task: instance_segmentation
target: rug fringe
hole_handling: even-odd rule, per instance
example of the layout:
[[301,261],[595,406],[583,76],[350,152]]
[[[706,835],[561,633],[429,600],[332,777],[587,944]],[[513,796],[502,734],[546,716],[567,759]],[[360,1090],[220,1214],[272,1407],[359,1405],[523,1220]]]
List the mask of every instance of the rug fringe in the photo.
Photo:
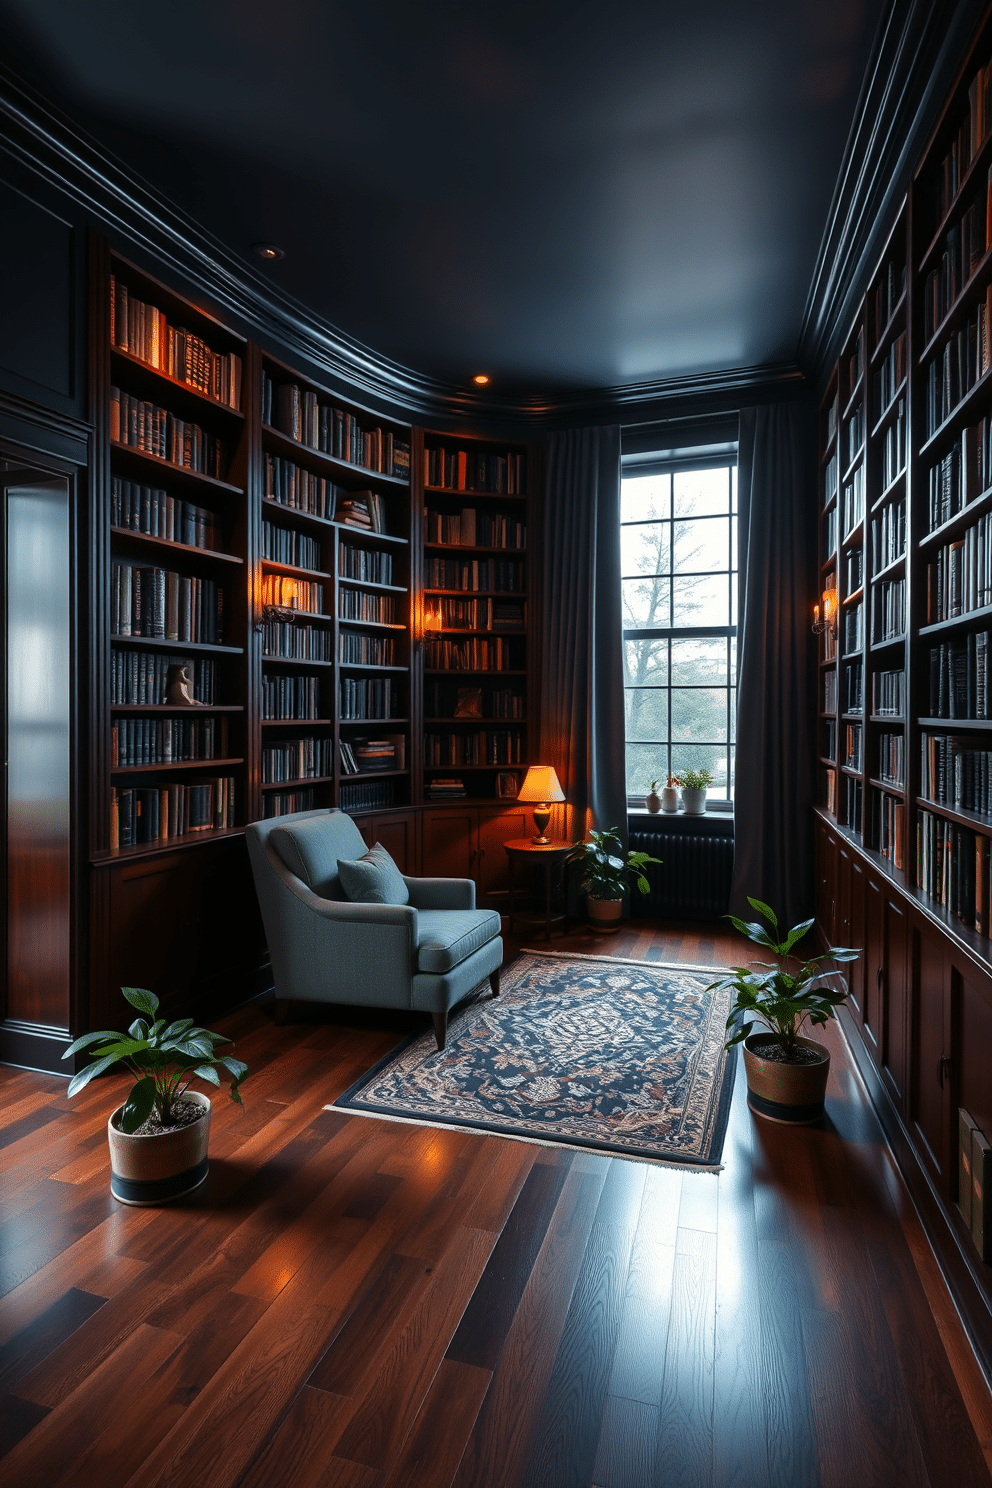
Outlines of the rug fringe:
[[482,1137],[490,1137],[597,1156],[620,1161],[640,1162],[675,1168],[683,1172],[717,1174],[724,1170],[724,1165],[684,1161],[634,1153],[609,1151],[584,1143],[559,1142],[505,1131],[495,1131],[463,1124],[457,1124],[402,1116],[329,1103],[321,1109],[365,1118],[452,1132],[463,1132]]
[[560,951],[544,951],[533,948],[522,947],[518,954],[528,954],[547,958],[583,961],[588,960],[666,970],[696,972],[711,974],[729,973],[731,968],[724,966],[702,965],[690,963],[669,963],[633,958],[625,958],[587,953]]

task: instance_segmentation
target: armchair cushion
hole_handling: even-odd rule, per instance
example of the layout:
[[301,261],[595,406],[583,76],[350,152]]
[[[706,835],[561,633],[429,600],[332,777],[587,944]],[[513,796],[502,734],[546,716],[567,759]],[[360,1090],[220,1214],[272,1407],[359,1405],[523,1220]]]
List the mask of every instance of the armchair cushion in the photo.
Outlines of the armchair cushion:
[[419,943],[417,955],[417,970],[441,975],[451,970],[501,933],[501,921],[498,912],[487,910],[420,910],[418,914],[419,922]]
[[348,899],[355,902],[396,905],[408,904],[410,896],[406,882],[387,850],[378,843],[359,859],[338,859],[337,866],[340,882]]

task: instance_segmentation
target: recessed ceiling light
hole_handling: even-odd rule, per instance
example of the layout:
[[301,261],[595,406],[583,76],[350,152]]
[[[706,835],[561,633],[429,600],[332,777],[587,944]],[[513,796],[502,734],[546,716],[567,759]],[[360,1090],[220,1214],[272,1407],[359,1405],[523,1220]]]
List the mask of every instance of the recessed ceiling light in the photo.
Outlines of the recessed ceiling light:
[[273,244],[264,242],[257,242],[253,244],[253,250],[258,256],[267,261],[273,261],[281,259],[285,256],[284,252],[285,251]]
[[483,373],[478,373],[473,376],[473,382],[479,386],[486,386],[490,381],[490,375]]

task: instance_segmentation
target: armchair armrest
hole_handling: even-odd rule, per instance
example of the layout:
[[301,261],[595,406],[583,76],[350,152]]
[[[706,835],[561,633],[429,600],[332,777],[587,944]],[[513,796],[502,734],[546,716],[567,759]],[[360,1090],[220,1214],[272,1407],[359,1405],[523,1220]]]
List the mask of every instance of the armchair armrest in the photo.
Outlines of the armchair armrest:
[[410,894],[410,903],[415,909],[432,910],[455,910],[474,909],[476,905],[476,884],[470,879],[438,878],[423,877],[417,878],[403,876]]

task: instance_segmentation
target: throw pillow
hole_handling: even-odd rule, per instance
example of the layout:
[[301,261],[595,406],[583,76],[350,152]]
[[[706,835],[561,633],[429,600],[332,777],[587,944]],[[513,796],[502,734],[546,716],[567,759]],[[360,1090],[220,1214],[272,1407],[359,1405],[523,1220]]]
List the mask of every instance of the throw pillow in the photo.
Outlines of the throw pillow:
[[345,893],[350,901],[357,902],[402,905],[409,903],[409,891],[401,873],[386,849],[378,843],[367,853],[357,860],[337,860],[338,874]]

